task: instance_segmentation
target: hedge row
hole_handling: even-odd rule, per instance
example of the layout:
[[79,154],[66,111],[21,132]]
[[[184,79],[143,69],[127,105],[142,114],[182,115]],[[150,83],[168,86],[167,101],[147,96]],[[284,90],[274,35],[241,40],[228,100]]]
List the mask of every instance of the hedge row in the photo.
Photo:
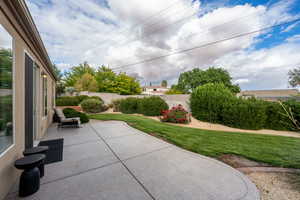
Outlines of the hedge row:
[[119,100],[119,109],[122,113],[129,114],[137,113],[142,114],[148,116],[159,116],[163,110],[167,110],[168,109],[168,105],[163,99],[159,97],[151,96],[152,97],[148,97],[140,98],[130,97],[125,99]]
[[[285,114],[283,107],[277,102],[269,102],[252,98],[249,99],[239,98],[232,94],[229,89],[222,84],[208,84],[201,86],[194,90],[190,98],[190,105],[193,116],[197,119],[204,121],[226,125],[231,127],[256,130],[266,128],[266,129],[283,130],[294,130],[294,126]],[[291,109],[296,120],[300,122],[300,103],[291,100],[283,103],[287,109]]]
[[58,97],[56,100],[56,106],[77,106],[83,101],[87,99],[96,99],[102,102],[103,104],[104,102],[100,97],[96,96],[92,96],[90,97],[86,95],[80,95],[78,96],[68,96]]

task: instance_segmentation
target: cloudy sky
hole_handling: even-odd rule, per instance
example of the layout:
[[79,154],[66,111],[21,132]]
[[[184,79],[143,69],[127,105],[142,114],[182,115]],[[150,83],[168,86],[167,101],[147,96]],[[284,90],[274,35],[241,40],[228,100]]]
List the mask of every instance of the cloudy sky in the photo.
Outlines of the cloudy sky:
[[[159,82],[165,79],[170,83],[176,83],[180,73],[197,67],[203,69],[213,66],[223,67],[229,71],[233,77],[235,83],[239,83],[242,89],[266,89],[287,88],[287,74],[290,69],[300,65],[300,21],[265,30],[249,35],[205,46],[203,45],[261,29],[276,24],[294,20],[300,17],[300,0],[215,0],[125,0],[27,0],[28,6],[42,37],[51,59],[61,70],[67,70],[71,67],[85,61],[95,67],[105,64],[117,72],[123,71],[129,74],[139,77],[143,84],[149,84],[149,82]],[[139,63],[143,61],[199,46],[203,47],[148,62]]]

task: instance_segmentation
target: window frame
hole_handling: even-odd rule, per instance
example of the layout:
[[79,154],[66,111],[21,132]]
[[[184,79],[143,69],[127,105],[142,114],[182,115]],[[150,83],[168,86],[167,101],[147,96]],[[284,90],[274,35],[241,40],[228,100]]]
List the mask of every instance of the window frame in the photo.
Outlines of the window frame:
[[[15,119],[16,114],[15,110],[16,100],[16,90],[15,92],[16,87],[15,78],[16,72],[15,68],[16,64],[16,57],[15,46],[16,42],[14,37],[13,36],[5,27],[1,22],[0,25],[11,37],[12,39],[11,48],[12,46],[12,58],[13,56],[12,63],[12,113],[13,117],[12,121],[13,125],[12,142],[9,147],[8,147],[2,152],[0,152],[0,159],[12,149],[15,147],[16,143],[15,140],[16,142],[16,117]],[[25,57],[24,58],[25,60]]]
[[43,101],[42,106],[43,106],[42,110],[43,114],[42,113],[43,118],[46,118],[47,117],[49,112],[47,111],[49,111],[48,106],[48,78],[47,74],[43,71],[41,74],[42,82],[42,103]]

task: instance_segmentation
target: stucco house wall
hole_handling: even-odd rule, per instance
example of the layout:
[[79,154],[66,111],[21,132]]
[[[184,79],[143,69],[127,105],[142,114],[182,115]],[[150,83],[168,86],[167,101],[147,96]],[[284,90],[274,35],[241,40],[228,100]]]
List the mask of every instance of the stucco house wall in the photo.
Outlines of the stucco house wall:
[[[25,52],[29,55],[39,67],[40,71],[40,76],[37,78],[41,78],[41,73],[44,73],[47,78],[48,89],[47,100],[49,102],[47,106],[49,111],[47,116],[42,116],[43,109],[41,97],[37,103],[37,118],[39,122],[36,139],[40,139],[45,133],[52,120],[53,112],[52,106],[54,106],[53,97],[55,90],[51,89],[55,87],[56,81],[53,73],[49,69],[49,63],[46,63],[41,52],[36,45],[31,42],[32,40],[27,37],[22,27],[18,25],[18,19],[12,11],[12,6],[19,5],[25,6],[24,2],[20,0],[13,1],[8,1],[0,0],[0,25],[3,26],[13,39],[13,57],[14,61],[13,66],[13,119],[13,125],[14,129],[13,134],[14,141],[10,147],[0,154],[0,199],[4,199],[11,187],[17,180],[20,174],[20,171],[15,169],[14,164],[15,160],[21,157],[24,150],[25,140],[25,84]],[[41,96],[42,92],[42,88],[40,85],[36,95]],[[42,83],[41,79],[40,83]]]

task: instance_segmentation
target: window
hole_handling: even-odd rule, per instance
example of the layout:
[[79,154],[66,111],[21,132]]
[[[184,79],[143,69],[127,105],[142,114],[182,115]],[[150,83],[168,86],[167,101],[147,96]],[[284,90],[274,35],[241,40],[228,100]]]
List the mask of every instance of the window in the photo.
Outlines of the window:
[[13,119],[13,82],[13,47],[12,49],[13,40],[9,33],[3,28],[0,23],[0,154],[9,148],[13,143],[13,124],[14,126]]
[[48,112],[47,95],[47,75],[43,73],[42,74],[43,91],[43,116],[47,116]]

